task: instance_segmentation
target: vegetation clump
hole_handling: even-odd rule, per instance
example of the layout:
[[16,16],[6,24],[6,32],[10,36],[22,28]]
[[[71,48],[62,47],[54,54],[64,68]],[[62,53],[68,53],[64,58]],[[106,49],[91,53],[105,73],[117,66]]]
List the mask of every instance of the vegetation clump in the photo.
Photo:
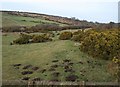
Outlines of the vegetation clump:
[[69,32],[65,31],[67,32],[62,32],[59,37],[60,40],[70,40],[71,39],[73,35],[72,32]]
[[43,42],[52,41],[52,39],[45,34],[37,35],[33,35],[21,34],[19,38],[13,41],[14,44],[23,44],[34,43],[38,43]]
[[79,30],[73,33],[72,41],[73,40],[74,41],[79,42],[83,41],[84,37],[84,32],[80,30]]
[[12,42],[15,44],[27,44],[31,42],[29,41],[31,38],[31,36],[26,34],[20,34],[20,37]]
[[50,38],[45,34],[41,35],[34,35],[32,39],[32,42],[35,43],[43,42],[52,41],[52,39]]
[[119,45],[120,37],[119,39],[120,35],[120,31],[119,31],[116,29],[112,30],[106,30],[108,31],[104,30],[100,31],[94,30],[87,31],[85,34],[84,39],[82,42],[80,47],[81,51],[82,51],[88,54],[94,56],[92,57],[97,57],[108,60],[108,59],[112,59],[113,57],[117,57],[119,55],[120,51],[120,43]]

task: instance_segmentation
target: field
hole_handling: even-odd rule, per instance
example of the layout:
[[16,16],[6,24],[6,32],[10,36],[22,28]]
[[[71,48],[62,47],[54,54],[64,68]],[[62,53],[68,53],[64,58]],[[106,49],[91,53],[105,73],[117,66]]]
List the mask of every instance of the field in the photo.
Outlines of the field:
[[[23,45],[10,45],[10,42],[17,38],[20,35],[17,33],[8,33],[4,34],[3,32],[3,38],[2,36],[3,42],[2,40],[3,63],[2,61],[3,67],[3,80],[17,80],[26,79],[26,77],[32,79],[36,78],[40,80],[53,81],[68,81],[72,79],[69,77],[75,78],[75,81],[79,82],[79,81],[98,82],[114,82],[116,78],[108,72],[107,67],[107,66],[110,61],[102,60],[93,58],[83,53],[79,50],[79,47],[76,42],[68,40],[60,40],[58,39],[58,35],[55,36],[53,41],[49,42],[40,43],[36,43]],[[70,67],[70,70],[68,70],[68,67]],[[25,74],[25,72],[27,73],[31,73],[29,74]],[[20,65],[15,65],[18,64]]]

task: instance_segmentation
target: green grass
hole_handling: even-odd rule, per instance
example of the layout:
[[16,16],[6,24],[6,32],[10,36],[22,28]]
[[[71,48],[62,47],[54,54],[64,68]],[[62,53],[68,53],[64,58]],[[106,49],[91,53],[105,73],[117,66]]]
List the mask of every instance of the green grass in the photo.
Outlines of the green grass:
[[[14,15],[11,15],[6,13],[2,13],[2,25],[3,27],[16,26],[33,26],[39,24],[45,23],[46,24],[54,24],[52,23],[57,24],[61,26],[67,26],[64,24],[52,21],[49,21],[39,17],[39,18],[26,17]],[[0,27],[1,27],[1,26],[0,25]]]
[[[63,60],[65,59],[69,59],[74,63],[73,68],[75,71],[75,73],[64,72],[64,71],[63,67],[59,67],[55,70],[59,72],[60,72],[60,76],[58,78],[59,80],[64,81],[65,81],[65,77],[71,74],[74,74],[79,76],[78,80],[81,81],[87,81],[87,78],[89,82],[102,82],[115,81],[115,77],[109,74],[107,70],[107,64],[108,62],[104,60],[100,60],[94,59],[85,54],[80,51],[78,46],[75,46],[75,42],[67,40],[55,40],[51,42],[42,43],[38,43],[22,45],[10,45],[10,42],[17,38],[19,34],[15,33],[10,33],[6,35],[8,36],[3,36],[3,47],[2,45],[3,53],[3,80],[16,80],[20,79],[26,76],[21,75],[21,71],[23,71],[22,67],[27,64],[31,64],[31,65],[40,67],[40,69],[47,69],[47,71],[44,73],[40,73],[39,70],[30,75],[28,75],[31,79],[35,77],[39,77],[45,80],[51,80],[51,78],[56,78],[52,76],[51,77],[51,72],[49,71],[48,70],[52,64],[53,65],[55,64],[51,62],[53,61],[51,60],[57,59],[60,61],[57,63],[56,64],[61,65]],[[21,63],[22,65],[19,70],[14,69],[12,65],[17,63]],[[81,70],[85,70],[84,75],[86,76],[81,76],[80,71]],[[100,63],[102,66],[95,65],[95,62]],[[93,61],[93,63],[92,64],[88,64],[87,61]],[[79,60],[83,62],[83,64],[78,64]],[[91,68],[94,66],[96,68]],[[48,64],[48,65],[45,64],[49,63]],[[45,76],[46,75],[48,76]]]

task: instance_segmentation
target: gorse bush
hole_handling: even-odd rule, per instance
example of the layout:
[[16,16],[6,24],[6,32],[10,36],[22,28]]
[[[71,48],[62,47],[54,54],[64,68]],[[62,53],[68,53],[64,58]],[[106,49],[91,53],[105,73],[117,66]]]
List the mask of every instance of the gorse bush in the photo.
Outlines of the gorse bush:
[[45,34],[41,35],[36,35],[32,38],[32,42],[37,43],[41,42],[52,41],[52,39],[50,38]]
[[68,40],[72,38],[72,34],[73,33],[69,32],[65,31],[67,32],[62,32],[59,37],[59,39],[64,40]]
[[80,30],[79,30],[73,33],[73,35],[72,40],[75,41],[79,42],[83,41],[84,37],[84,32]]
[[33,35],[21,34],[19,38],[13,41],[14,44],[23,44],[34,43],[38,43],[43,42],[52,41],[51,37],[50,39],[46,34],[37,35]]
[[116,29],[112,30],[108,30],[104,31],[105,30],[101,31],[92,30],[85,32],[85,36],[86,36],[82,42],[81,47],[80,45],[81,51],[82,51],[94,57],[97,57],[105,59],[112,59],[113,57],[117,57],[119,55],[120,51],[120,42],[119,44],[120,40],[120,31]]
[[15,44],[28,44],[30,39],[31,39],[32,36],[25,34],[20,34],[20,37],[12,42]]

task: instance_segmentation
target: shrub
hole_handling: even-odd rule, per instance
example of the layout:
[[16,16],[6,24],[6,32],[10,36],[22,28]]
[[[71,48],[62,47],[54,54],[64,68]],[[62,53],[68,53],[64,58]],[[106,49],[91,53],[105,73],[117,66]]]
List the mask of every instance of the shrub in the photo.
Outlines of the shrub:
[[120,52],[120,44],[118,43],[120,40],[120,30],[119,32],[116,28],[115,30],[110,30],[104,31],[104,30],[99,32],[99,31],[92,30],[88,32],[86,32],[85,36],[86,36],[83,41],[80,47],[82,49],[80,50],[94,57],[97,57],[105,59],[112,59],[113,57],[117,57]]
[[25,44],[29,43],[29,39],[19,38],[15,40],[14,39],[13,43],[18,44]]
[[41,36],[41,35],[37,35],[33,37],[32,42],[36,43],[40,42],[44,42],[44,37]]
[[78,30],[78,31],[73,33],[73,35],[72,40],[75,41],[79,42],[83,41],[84,37],[84,32],[80,30]]
[[48,34],[44,34],[40,35],[35,35],[32,40],[32,42],[36,43],[43,42],[51,41],[53,40],[46,35]]
[[64,40],[68,40],[72,38],[72,33],[70,32],[64,32],[60,34],[59,39]]
[[21,34],[19,38],[13,41],[14,44],[28,44],[29,42],[29,38],[30,40],[31,36],[26,34]]
[[48,35],[47,37],[47,34],[37,35],[33,35],[21,34],[19,38],[13,41],[14,44],[22,44],[35,43],[44,42],[48,41],[52,41],[51,37],[50,39]]

